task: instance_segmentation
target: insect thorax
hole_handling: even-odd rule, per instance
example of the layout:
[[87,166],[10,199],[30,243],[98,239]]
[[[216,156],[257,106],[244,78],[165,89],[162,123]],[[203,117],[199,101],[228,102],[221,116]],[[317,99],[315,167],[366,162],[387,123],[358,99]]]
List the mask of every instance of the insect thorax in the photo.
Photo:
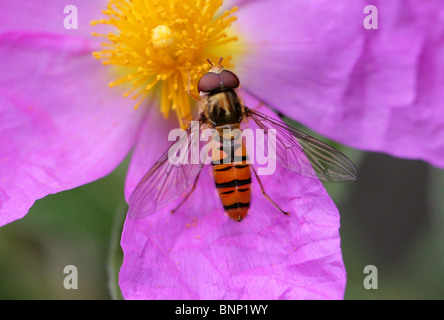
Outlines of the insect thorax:
[[204,97],[205,101],[204,111],[207,117],[213,126],[219,126],[223,125],[230,124],[240,123],[242,119],[243,115],[243,110],[242,105],[238,96],[236,92],[232,89],[228,89],[228,90],[212,92],[209,93]]

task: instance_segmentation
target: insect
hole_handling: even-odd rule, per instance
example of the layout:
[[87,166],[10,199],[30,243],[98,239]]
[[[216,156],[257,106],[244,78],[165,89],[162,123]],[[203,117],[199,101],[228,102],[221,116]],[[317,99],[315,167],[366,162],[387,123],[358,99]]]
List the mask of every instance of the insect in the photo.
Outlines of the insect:
[[[242,221],[246,216],[250,207],[252,171],[259,183],[262,193],[278,210],[287,215],[268,195],[253,165],[249,164],[246,149],[238,136],[224,136],[224,129],[241,129],[241,124],[251,120],[267,135],[273,128],[276,133],[276,163],[291,171],[310,177],[326,181],[354,181],[358,175],[353,164],[344,154],[324,143],[284,123],[245,106],[238,95],[239,79],[234,73],[223,68],[220,64],[214,65],[209,61],[212,68],[200,78],[198,85],[200,96],[199,114],[197,119],[201,125],[215,129],[219,137],[214,143],[218,144],[220,152],[212,152],[212,162],[215,184],[224,209],[228,216],[235,221]],[[175,164],[168,160],[168,149],[143,178],[139,183],[129,201],[129,216],[135,218],[140,218],[157,211],[183,196],[182,200],[172,211],[176,211],[194,191],[204,164],[187,162]],[[191,146],[192,134],[191,125],[182,133],[191,139],[178,139]]]

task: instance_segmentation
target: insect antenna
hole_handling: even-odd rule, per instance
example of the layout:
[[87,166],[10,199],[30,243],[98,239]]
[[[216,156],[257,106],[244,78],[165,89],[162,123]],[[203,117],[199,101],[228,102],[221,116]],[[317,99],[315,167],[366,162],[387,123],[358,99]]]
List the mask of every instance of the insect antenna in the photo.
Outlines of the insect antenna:
[[207,58],[208,63],[212,66],[214,66],[212,62],[208,59]]

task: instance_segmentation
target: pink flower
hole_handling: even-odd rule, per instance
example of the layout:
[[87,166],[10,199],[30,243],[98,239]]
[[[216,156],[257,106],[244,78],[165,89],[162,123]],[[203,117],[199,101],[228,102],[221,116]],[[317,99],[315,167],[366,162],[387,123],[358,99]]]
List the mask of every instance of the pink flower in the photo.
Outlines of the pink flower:
[[[100,52],[103,39],[91,36],[91,32],[109,34],[108,26],[90,26],[89,22],[103,18],[102,9],[106,8],[107,0],[73,1],[78,10],[79,30],[68,30],[63,27],[65,1],[48,1],[37,0],[19,5],[1,0],[0,22],[0,166],[0,225],[22,218],[36,199],[90,182],[107,174],[134,148],[125,188],[127,200],[141,178],[166,148],[168,132],[187,117],[192,108],[186,90],[195,91],[195,83],[206,67],[205,58],[198,63],[187,56],[200,43],[179,39],[188,46],[174,48],[177,57],[185,59],[175,81],[169,68],[156,69],[144,64],[159,53],[169,51],[174,31],[166,28],[146,30],[147,41],[137,41],[145,29],[139,27],[137,17],[117,26],[122,32],[122,38],[112,38],[114,53],[95,53],[114,67],[104,67],[90,56],[93,51]],[[362,149],[383,151],[405,157],[419,158],[443,166],[442,112],[438,107],[442,97],[442,48],[443,16],[438,1],[424,1],[411,7],[398,1],[376,3],[380,16],[379,30],[366,30],[363,26],[365,1],[315,1],[307,2],[285,1],[242,1],[238,2],[237,20],[227,37],[223,36],[224,28],[231,20],[213,26],[214,41],[221,44],[220,51],[214,49],[215,44],[202,43],[202,55],[223,56],[240,77],[247,105],[254,108],[261,101],[333,139]],[[127,219],[122,236],[125,257],[120,276],[120,285],[125,298],[212,299],[247,299],[342,298],[345,285],[345,272],[340,249],[338,212],[320,182],[278,169],[274,176],[264,177],[263,181],[274,201],[287,205],[293,214],[288,218],[278,212],[257,192],[253,194],[250,216],[242,223],[230,222],[224,214],[208,171],[204,171],[194,194],[174,216],[163,210],[142,220]],[[192,32],[208,24],[205,14],[186,36],[200,36]],[[160,20],[148,20],[162,27],[165,19],[178,18],[158,11]],[[172,109],[178,117],[163,119]],[[179,25],[190,26],[189,21],[174,20]],[[194,13],[188,19],[202,17]],[[150,92],[157,87],[157,97]],[[124,91],[131,97],[122,98]],[[259,190],[254,181],[252,188]]]

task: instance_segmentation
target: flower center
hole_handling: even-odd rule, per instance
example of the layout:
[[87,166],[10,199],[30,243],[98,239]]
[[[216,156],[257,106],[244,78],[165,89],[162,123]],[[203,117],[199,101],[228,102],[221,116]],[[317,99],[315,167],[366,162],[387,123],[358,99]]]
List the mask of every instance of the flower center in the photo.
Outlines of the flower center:
[[136,100],[135,109],[139,107],[151,91],[159,97],[162,112],[167,118],[171,109],[175,111],[181,126],[185,126],[187,121],[191,119],[191,95],[197,96],[197,83],[201,75],[209,70],[207,60],[218,61],[222,58],[226,66],[231,67],[229,51],[229,44],[238,39],[229,35],[231,23],[237,19],[231,14],[236,11],[236,7],[217,16],[217,11],[222,4],[222,0],[183,0],[179,1],[157,0],[110,0],[107,7],[103,12],[108,18],[91,22],[93,25],[100,24],[112,25],[116,28],[114,32],[106,35],[95,33],[93,35],[107,38],[106,42],[102,44],[103,50],[93,53],[94,57],[102,60],[103,64],[123,67],[122,76],[109,84],[110,88],[122,84],[129,83],[130,87],[124,95]]

